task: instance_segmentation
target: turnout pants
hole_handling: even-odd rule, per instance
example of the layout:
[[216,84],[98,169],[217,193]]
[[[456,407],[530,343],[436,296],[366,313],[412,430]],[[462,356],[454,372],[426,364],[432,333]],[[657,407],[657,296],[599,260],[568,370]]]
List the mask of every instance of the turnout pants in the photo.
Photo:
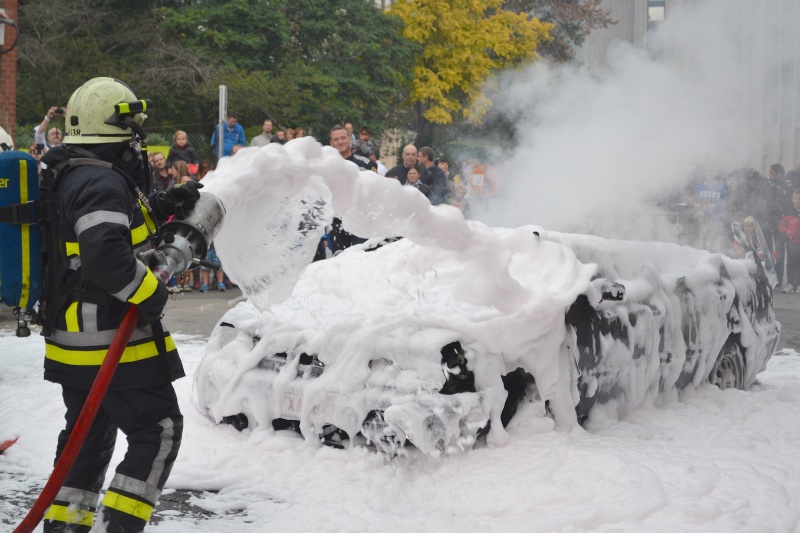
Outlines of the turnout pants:
[[[133,390],[108,391],[72,468],[44,519],[44,533],[84,533],[91,529],[105,475],[114,450],[118,428],[127,436],[128,448],[124,459],[119,465],[100,506],[98,520],[104,522],[108,533],[141,532],[147,523],[169,475],[180,445],[183,426],[183,420],[172,383],[165,384]],[[66,409],[66,428],[59,434],[56,460],[60,457],[89,392],[62,384],[62,393]]]

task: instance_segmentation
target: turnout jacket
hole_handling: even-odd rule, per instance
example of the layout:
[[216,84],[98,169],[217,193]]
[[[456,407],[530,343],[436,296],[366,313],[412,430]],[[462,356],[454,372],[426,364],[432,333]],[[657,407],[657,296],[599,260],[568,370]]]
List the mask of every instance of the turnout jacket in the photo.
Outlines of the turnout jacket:
[[[87,165],[72,168],[59,177],[58,198],[60,209],[60,253],[65,254],[70,266],[61,283],[80,270],[80,283],[60,309],[51,309],[56,315],[55,328],[45,339],[46,345],[44,372],[45,380],[80,388],[90,388],[129,303],[138,304],[154,294],[159,282],[157,278],[135,254],[153,248],[157,243],[155,237],[156,225],[124,176],[113,170],[104,167]],[[163,383],[185,376],[173,339],[157,322],[154,326],[137,327],[124,351],[110,386],[111,390],[123,390]],[[52,167],[70,157],[83,157],[65,149],[50,151],[48,164]]]

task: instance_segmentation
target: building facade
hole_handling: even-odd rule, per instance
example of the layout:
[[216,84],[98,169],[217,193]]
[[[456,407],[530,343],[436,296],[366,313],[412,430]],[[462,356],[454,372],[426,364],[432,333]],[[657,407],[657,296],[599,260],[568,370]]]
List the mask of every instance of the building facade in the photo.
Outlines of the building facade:
[[[14,44],[17,37],[17,28],[10,25],[0,25],[2,38],[0,38],[0,49],[4,52],[0,57],[0,124],[16,142],[16,105],[17,83],[17,54],[18,50]],[[18,0],[0,0],[0,10],[10,20],[16,21],[18,14]]]

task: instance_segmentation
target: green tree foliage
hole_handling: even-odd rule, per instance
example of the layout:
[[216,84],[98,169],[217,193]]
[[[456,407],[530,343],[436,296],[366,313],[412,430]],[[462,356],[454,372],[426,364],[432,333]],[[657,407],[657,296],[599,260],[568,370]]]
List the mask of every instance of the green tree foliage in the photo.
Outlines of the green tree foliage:
[[[275,0],[268,2],[237,0],[233,5],[239,7],[240,14],[231,13],[231,3],[224,1],[207,1],[195,6],[164,10],[164,26],[186,38],[192,48],[205,55],[208,61],[216,61],[219,56],[229,58],[199,90],[209,99],[219,83],[227,83],[236,109],[247,116],[269,116],[282,126],[306,126],[326,133],[335,122],[348,121],[380,128],[393,107],[398,105],[403,95],[398,89],[408,82],[413,48],[399,34],[399,23],[363,0],[306,0],[302,2]],[[277,36],[280,42],[275,44],[270,36],[263,42],[248,40],[249,50],[238,48],[233,54],[225,47],[231,38],[218,34],[219,18],[209,14],[223,11],[240,22],[234,24],[228,19],[221,26],[249,35]],[[244,20],[240,12],[254,12],[268,9],[271,19],[264,17]],[[216,43],[212,48],[206,46],[209,41]]]
[[573,60],[575,56],[575,47],[581,45],[588,34],[595,29],[604,28],[616,23],[610,16],[608,12],[601,7],[601,0],[505,0],[503,8],[518,13],[526,13],[536,17],[541,21],[552,23],[553,27],[550,32],[552,39],[542,43],[538,51],[542,56],[557,62],[564,62]]
[[[20,36],[19,42],[18,117],[22,122],[39,121],[46,110],[52,105],[66,105],[69,93],[64,87],[75,88],[85,81],[89,72],[101,72],[111,76],[124,77],[119,58],[121,42],[105,38],[101,31],[107,31],[115,17],[110,10],[86,1],[70,2],[63,0],[48,2],[21,1],[19,14]],[[124,18],[117,27],[120,38],[136,44],[142,43],[138,34]]]
[[177,41],[194,51],[206,61],[224,60],[224,64],[246,71],[272,71],[281,58],[275,56],[290,36],[288,23],[281,9],[283,2],[279,0],[270,1],[246,0],[205,0],[191,3],[178,2],[157,9],[162,28]]
[[229,108],[238,112],[244,125],[259,123],[266,117],[272,117],[279,125],[314,129],[323,141],[332,123],[344,120],[381,129],[404,97],[403,89],[410,79],[413,47],[400,36],[399,23],[365,0],[170,0],[139,2],[120,0],[20,0],[20,62],[18,116],[21,122],[35,122],[50,105],[64,105],[72,91],[87,79],[100,75],[115,76],[129,83],[138,96],[152,99],[155,105],[146,126],[213,122],[217,114],[218,85],[227,84]]

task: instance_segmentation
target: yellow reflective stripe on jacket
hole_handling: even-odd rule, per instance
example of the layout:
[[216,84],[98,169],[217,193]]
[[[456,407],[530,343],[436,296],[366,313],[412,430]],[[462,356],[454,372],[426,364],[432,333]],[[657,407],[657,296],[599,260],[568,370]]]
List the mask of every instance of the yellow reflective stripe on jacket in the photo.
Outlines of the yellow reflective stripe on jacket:
[[150,234],[147,225],[143,224],[139,226],[131,229],[131,243],[135,246],[145,241],[149,238]]
[[109,490],[107,491],[103,500],[102,505],[111,509],[114,509],[120,512],[137,517],[145,521],[149,521],[151,515],[153,510],[153,506],[143,502],[139,501]]
[[139,205],[147,228],[152,236],[157,234],[157,225],[151,216],[147,208],[143,205],[140,200]]
[[92,511],[72,508],[65,506],[56,504],[52,504],[44,517],[44,521],[56,521],[65,523],[91,527],[93,524],[94,513]]
[[156,290],[158,286],[158,278],[148,269],[139,287],[127,301],[134,304],[138,304],[140,303],[152,295]]
[[78,316],[78,310],[79,302],[75,301],[70,304],[67,309],[65,313],[65,317],[67,329],[68,332],[79,332],[80,330]]
[[[156,230],[154,224],[148,214],[146,218],[146,223],[131,229],[130,228],[131,240],[131,244],[134,246],[138,245],[147,240],[151,235],[155,235]],[[80,248],[78,242],[66,242],[66,253],[68,257],[74,255],[80,255]],[[152,230],[149,228],[152,224]],[[28,226],[22,226],[26,228]]]
[[[88,350],[72,349],[63,348],[47,342],[45,349],[45,356],[49,359],[64,364],[76,366],[99,366],[103,361],[107,353],[107,349]],[[120,363],[129,363],[154,357],[158,355],[158,350],[155,341],[145,343],[126,347],[120,360]],[[165,338],[165,347],[168,352],[176,349],[175,344],[170,335]]]

